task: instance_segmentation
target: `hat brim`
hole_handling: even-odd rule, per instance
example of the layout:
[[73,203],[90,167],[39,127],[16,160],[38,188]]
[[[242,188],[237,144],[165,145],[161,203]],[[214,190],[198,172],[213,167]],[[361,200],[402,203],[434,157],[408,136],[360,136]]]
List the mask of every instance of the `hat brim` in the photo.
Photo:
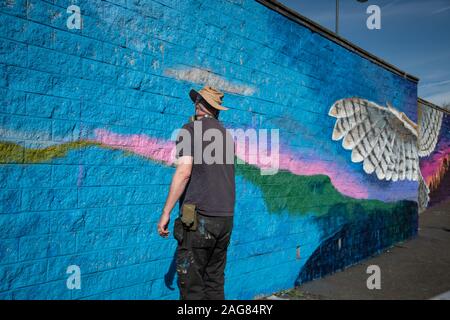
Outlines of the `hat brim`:
[[210,106],[218,110],[230,110],[227,107],[220,105],[206,96],[201,95],[200,93],[193,89],[191,89],[189,93],[189,95],[191,99],[195,104],[196,101],[198,96],[202,97]]

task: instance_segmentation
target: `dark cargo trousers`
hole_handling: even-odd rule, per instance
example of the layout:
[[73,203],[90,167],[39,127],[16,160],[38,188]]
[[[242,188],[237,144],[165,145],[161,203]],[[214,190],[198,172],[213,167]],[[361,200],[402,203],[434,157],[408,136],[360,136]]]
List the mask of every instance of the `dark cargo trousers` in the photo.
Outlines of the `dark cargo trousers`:
[[196,231],[190,231],[184,230],[183,224],[179,218],[175,220],[174,231],[174,235],[178,242],[176,257],[176,266],[178,277],[178,284],[181,300],[224,300],[224,271],[226,263],[227,249],[229,244],[233,226],[233,217],[218,217],[206,216],[198,214],[198,225]]

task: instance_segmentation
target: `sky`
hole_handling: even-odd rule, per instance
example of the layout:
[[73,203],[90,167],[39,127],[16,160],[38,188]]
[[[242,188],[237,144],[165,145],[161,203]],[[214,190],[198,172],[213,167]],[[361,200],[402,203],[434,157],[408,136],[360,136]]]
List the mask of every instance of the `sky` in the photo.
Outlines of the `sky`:
[[[418,96],[441,106],[450,102],[450,0],[372,0],[362,3],[355,0],[340,0],[340,12],[339,35],[404,71],[419,78]],[[312,20],[331,30],[335,30],[335,0],[279,0],[280,2]],[[369,5],[378,5],[381,10],[381,30],[369,30],[366,25],[366,21],[369,16],[366,12]]]

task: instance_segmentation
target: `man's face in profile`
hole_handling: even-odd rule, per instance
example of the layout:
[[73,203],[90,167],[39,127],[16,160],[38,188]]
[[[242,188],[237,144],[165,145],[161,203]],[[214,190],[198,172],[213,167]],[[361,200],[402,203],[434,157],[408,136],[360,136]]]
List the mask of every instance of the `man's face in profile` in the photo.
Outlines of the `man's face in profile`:
[[195,104],[195,114],[201,116],[206,114],[206,112],[202,110],[207,110],[207,104],[205,100],[200,97],[197,97]]

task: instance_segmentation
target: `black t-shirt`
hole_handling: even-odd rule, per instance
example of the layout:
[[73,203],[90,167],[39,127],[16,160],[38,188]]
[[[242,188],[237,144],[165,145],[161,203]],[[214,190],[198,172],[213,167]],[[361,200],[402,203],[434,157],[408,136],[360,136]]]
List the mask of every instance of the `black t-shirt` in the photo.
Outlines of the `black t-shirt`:
[[[217,119],[210,117],[203,117],[202,119],[190,122],[184,125],[178,136],[176,144],[177,148],[177,158],[183,156],[192,156],[194,160],[191,176],[187,186],[180,200],[180,206],[184,203],[195,204],[199,213],[211,216],[233,216],[235,203],[235,178],[234,157],[235,153],[234,142],[232,137]],[[185,134],[190,136],[187,141]]]

